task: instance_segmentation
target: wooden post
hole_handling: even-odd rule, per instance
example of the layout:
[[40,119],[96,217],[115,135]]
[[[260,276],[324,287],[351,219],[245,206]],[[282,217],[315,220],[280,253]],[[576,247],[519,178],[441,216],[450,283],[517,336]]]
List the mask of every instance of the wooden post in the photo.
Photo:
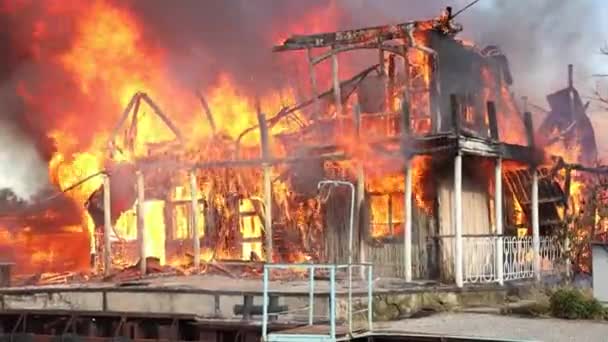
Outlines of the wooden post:
[[145,198],[144,177],[142,171],[137,171],[136,175],[137,181],[137,236],[139,243],[140,269],[141,274],[145,275],[147,271],[146,254],[145,230],[144,207]]
[[111,247],[111,243],[110,236],[112,232],[111,200],[110,180],[110,176],[106,173],[103,178],[104,194],[104,247],[103,251],[104,269],[104,273],[106,276],[110,275],[111,268],[112,264],[111,255],[112,257]]
[[412,282],[412,195],[412,170],[409,150],[407,145],[408,141],[407,140],[410,136],[411,131],[410,122],[409,104],[405,98],[402,103],[401,134],[402,141],[401,144],[402,153],[405,159],[404,209],[404,215],[405,219],[404,226],[404,274],[406,282]]
[[503,203],[502,182],[502,159],[498,158],[496,161],[495,170],[495,189],[494,203],[495,225],[495,234],[497,235],[496,256],[495,258],[496,262],[496,276],[499,284],[504,285],[504,280],[503,241],[503,212],[502,207]]
[[[359,238],[360,243],[359,248],[360,252],[359,257],[359,263],[366,263],[367,246],[366,243],[368,235],[368,230],[362,230],[368,228],[362,221],[361,211],[365,196],[365,175],[363,163],[360,159],[357,164],[357,180],[356,189],[355,212],[355,225],[358,229],[360,240]],[[354,116],[356,141],[359,142],[361,127],[361,109],[358,103],[354,107],[353,114]],[[367,273],[365,268],[361,267],[361,278],[365,279]]]
[[455,266],[455,280],[457,287],[462,288],[464,283],[463,276],[463,244],[462,209],[462,155],[460,151],[458,151],[454,161],[454,211],[453,209],[454,216],[453,220],[455,229],[455,260],[454,258]]
[[569,213],[569,202],[571,191],[571,184],[572,170],[569,166],[566,169],[565,186],[564,184],[565,197],[564,220],[566,220],[566,232],[564,242],[564,251],[567,256],[565,261],[566,272],[566,276],[569,280],[571,276],[571,265],[569,251],[570,253],[570,240],[569,238],[570,226],[568,217]]
[[388,76],[387,89],[388,111],[392,113],[395,111],[395,85],[396,69],[395,58],[396,58],[395,54],[389,54]]
[[271,159],[271,155],[269,145],[268,128],[265,116],[266,115],[258,111],[258,121],[260,129],[261,141],[261,147],[262,157],[264,161],[263,166],[263,178],[264,200],[265,209],[264,224],[266,241],[266,262],[272,263],[273,247],[272,210],[272,195],[271,172],[271,165],[267,162]]
[[533,246],[533,268],[535,277],[537,281],[541,281],[540,246],[539,218],[539,203],[538,180],[538,172],[536,168],[534,168],[533,171],[531,195],[532,201],[532,206],[531,210],[532,214]]
[[496,110],[494,102],[489,101],[486,105],[487,105],[487,112],[490,131],[490,136],[493,140],[498,141],[500,140],[496,112]]
[[404,263],[405,271],[404,273],[406,282],[412,282],[412,208],[412,168],[409,156],[406,155],[405,178],[404,207],[405,211],[404,212],[405,219],[404,226]]
[[196,170],[192,170],[190,173],[191,201],[191,213],[193,229],[192,228],[193,234],[192,241],[193,245],[194,267],[197,272],[200,270],[200,243],[199,234],[200,236],[199,227],[199,214],[198,191],[198,185],[196,175]]
[[459,135],[461,130],[460,127],[460,122],[461,124],[460,117],[461,113],[460,108],[460,104],[457,95],[451,93],[450,98],[450,103],[452,122],[453,129],[455,134]]
[[339,64],[338,55],[335,51],[332,55],[332,75],[334,95],[336,110],[338,118],[342,115],[341,88],[340,86],[339,75]]
[[313,119],[317,119],[320,115],[320,104],[318,96],[317,82],[316,78],[315,67],[313,63],[312,48],[307,48],[307,54],[309,71],[309,75],[311,83],[311,88],[313,100]]

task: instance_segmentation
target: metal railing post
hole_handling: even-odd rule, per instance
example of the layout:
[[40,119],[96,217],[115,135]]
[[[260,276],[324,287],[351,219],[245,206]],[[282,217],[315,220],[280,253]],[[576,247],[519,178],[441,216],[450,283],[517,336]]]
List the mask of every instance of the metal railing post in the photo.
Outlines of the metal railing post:
[[347,305],[348,313],[348,322],[349,332],[351,335],[353,331],[352,316],[353,307],[352,300],[352,266],[350,263],[348,266],[348,283],[349,281],[348,288],[348,307]]
[[264,268],[263,279],[263,318],[262,327],[263,341],[266,341],[268,333],[267,331],[268,325],[268,304],[269,300],[268,296],[269,276],[269,269],[265,264]]
[[335,340],[336,334],[336,282],[335,284],[336,276],[336,266],[331,264],[330,269],[330,337]]
[[314,322],[314,280],[315,268],[314,266],[310,266],[310,274],[309,295],[309,325],[313,326]]
[[373,329],[372,325],[373,315],[373,265],[369,264],[371,265],[366,266],[368,267],[368,322],[369,330],[372,331]]

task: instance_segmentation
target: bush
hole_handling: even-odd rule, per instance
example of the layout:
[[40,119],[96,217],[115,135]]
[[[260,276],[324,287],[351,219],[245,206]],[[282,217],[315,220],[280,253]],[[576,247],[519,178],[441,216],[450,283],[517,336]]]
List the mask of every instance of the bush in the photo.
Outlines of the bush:
[[559,289],[550,296],[550,310],[552,315],[559,318],[572,319],[602,319],[606,313],[602,305],[595,299],[585,295],[577,289]]

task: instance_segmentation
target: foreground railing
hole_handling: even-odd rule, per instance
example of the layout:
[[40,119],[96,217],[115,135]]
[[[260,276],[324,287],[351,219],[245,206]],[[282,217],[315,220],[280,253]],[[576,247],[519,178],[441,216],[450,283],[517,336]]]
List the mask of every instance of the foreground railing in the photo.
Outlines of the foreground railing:
[[[262,327],[263,341],[270,341],[268,332],[269,316],[273,315],[274,321],[278,321],[279,316],[287,317],[291,324],[303,323],[302,326],[329,325],[328,338],[336,339],[339,311],[337,299],[345,299],[346,314],[346,323],[348,327],[348,335],[353,336],[355,332],[372,331],[373,299],[373,266],[369,264],[335,265],[307,264],[265,264],[263,276],[263,318]],[[309,291],[307,304],[287,311],[269,313],[271,290],[271,276],[273,271],[281,272],[279,270],[288,270],[304,272],[307,276],[307,287]],[[366,324],[365,328],[355,327],[353,317],[357,315],[363,317]],[[315,303],[321,297],[329,297],[328,310],[323,310],[323,301]],[[361,280],[357,280],[359,286],[355,286],[354,278],[360,279],[360,274],[367,274],[363,286],[361,286]],[[329,276],[329,282],[314,280],[320,274]],[[319,314],[319,311],[324,311],[328,314]],[[355,301],[355,295],[359,300]]]
[[[464,279],[465,283],[490,283],[500,281],[500,275],[497,271],[500,266],[498,262],[498,252],[502,249],[502,276],[504,281],[534,278],[534,253],[532,237],[470,236],[463,238]],[[539,254],[540,260],[540,271],[542,275],[552,274],[559,272],[563,263],[562,254],[562,245],[556,237],[541,237]]]

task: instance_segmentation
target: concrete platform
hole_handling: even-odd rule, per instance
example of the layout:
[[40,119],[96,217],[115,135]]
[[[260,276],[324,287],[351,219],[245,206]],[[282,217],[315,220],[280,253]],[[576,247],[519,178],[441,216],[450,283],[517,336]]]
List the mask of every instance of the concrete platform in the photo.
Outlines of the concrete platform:
[[[244,320],[258,321],[263,300],[263,284],[261,279],[234,279],[227,276],[211,275],[196,275],[176,277],[150,278],[122,284],[110,283],[85,283],[45,286],[0,288],[0,312],[24,312],[28,311],[47,312],[59,311],[64,312],[108,313],[163,316],[189,316],[200,321],[213,320],[237,321],[242,324]],[[374,310],[378,317],[382,316],[382,307],[386,302],[397,301],[403,306],[410,306],[410,312],[431,302],[456,306],[484,294],[479,301],[487,305],[487,296],[504,297],[506,289],[491,285],[458,289],[453,286],[424,283],[405,283],[399,280],[376,279],[374,283]],[[278,305],[288,306],[290,310],[308,305],[309,285],[306,279],[283,281],[272,281],[269,288],[272,296],[276,297]],[[315,311],[326,312],[329,294],[329,281],[318,278],[315,282]],[[355,279],[353,294],[355,305],[364,305],[367,300],[367,290],[366,281]],[[346,308],[347,282],[341,280],[337,288],[338,308]],[[249,313],[236,312],[244,305],[258,307]],[[298,316],[290,316],[294,319],[298,320]]]

